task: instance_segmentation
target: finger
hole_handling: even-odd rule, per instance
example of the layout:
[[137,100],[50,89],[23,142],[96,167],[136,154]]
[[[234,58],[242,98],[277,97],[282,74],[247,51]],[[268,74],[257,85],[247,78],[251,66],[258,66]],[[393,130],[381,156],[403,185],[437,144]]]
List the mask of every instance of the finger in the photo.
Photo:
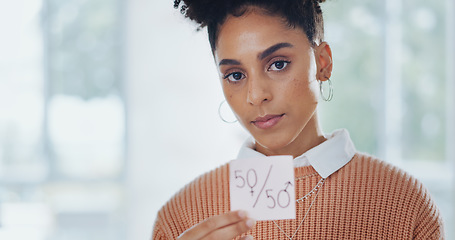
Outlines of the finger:
[[203,238],[204,240],[215,239],[219,240],[220,239],[224,239],[228,240],[236,237],[246,232],[252,228],[255,224],[255,220],[251,219],[246,219],[231,225],[224,227],[212,232]]
[[214,231],[220,228],[234,224],[246,219],[247,215],[245,211],[235,211],[229,212],[224,214],[211,217],[206,219],[202,222],[196,225],[184,232],[181,236],[180,240],[200,239]]

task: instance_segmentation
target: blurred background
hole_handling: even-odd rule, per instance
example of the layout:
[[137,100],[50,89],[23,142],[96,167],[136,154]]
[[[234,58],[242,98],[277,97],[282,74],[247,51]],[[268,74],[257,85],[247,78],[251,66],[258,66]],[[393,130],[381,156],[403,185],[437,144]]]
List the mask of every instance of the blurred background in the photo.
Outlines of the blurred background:
[[[238,149],[248,134],[237,124],[226,124],[218,117],[218,108],[223,96],[205,31],[196,32],[197,26],[184,19],[173,7],[173,1],[141,0],[17,0],[0,2],[0,240],[110,240],[149,239],[157,211],[177,191],[195,177],[236,157]],[[329,133],[338,128],[347,128],[358,150],[376,155],[406,170],[423,182],[434,197],[445,219],[447,239],[455,239],[455,93],[455,4],[453,0],[428,1],[424,0],[334,0],[324,4],[326,39],[331,45],[334,58],[334,99],[327,103],[321,101],[319,110],[324,131]]]

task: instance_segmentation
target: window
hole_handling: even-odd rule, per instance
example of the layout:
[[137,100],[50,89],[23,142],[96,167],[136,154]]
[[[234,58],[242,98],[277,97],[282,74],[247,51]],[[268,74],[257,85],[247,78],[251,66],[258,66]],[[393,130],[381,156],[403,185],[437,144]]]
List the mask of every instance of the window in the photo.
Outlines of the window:
[[121,59],[122,47],[122,20],[121,3],[115,0],[71,1],[44,0],[26,1],[25,0],[1,3],[1,24],[5,24],[7,31],[3,34],[0,75],[0,185],[0,239],[124,239],[124,228],[121,224],[124,193],[122,188],[125,162],[125,110],[122,73],[123,63]]
[[388,1],[366,1],[349,0],[341,3],[334,1],[325,3],[327,41],[331,44],[334,54],[334,67],[333,80],[335,91],[334,101],[322,105],[321,109],[323,126],[329,130],[342,127],[348,128],[358,150],[374,154],[400,167],[413,175],[423,182],[435,199],[445,220],[447,237],[451,240],[455,234],[450,226],[454,225],[453,192],[454,164],[455,156],[453,152],[454,140],[455,117],[453,96],[455,77],[453,70],[455,53],[452,46],[454,41],[453,16],[454,7],[452,1],[439,1],[435,2],[423,1],[394,0]]

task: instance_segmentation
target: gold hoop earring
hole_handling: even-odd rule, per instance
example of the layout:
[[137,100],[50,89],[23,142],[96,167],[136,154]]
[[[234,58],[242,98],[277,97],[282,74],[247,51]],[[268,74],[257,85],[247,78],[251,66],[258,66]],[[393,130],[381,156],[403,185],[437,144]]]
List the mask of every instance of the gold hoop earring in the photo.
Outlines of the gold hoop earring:
[[319,79],[320,87],[320,91],[321,97],[324,101],[328,102],[332,100],[333,96],[333,87],[330,79],[328,77],[327,81],[329,85],[329,94],[327,98],[324,95],[323,85],[323,81],[320,81]]
[[222,110],[221,110],[224,103],[226,103],[226,100],[223,100],[220,104],[218,110],[218,114],[221,120],[226,123],[235,123],[239,120],[237,119],[236,119],[233,121],[228,121],[224,118],[223,117],[221,113]]

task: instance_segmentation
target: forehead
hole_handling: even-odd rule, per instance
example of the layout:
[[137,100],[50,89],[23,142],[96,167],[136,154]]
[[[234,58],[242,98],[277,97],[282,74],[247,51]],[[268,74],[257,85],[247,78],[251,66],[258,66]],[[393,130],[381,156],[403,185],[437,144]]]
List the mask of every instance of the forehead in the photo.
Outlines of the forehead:
[[283,18],[276,16],[271,16],[255,11],[251,11],[239,17],[229,16],[220,28],[216,45],[215,56],[217,60],[223,58],[235,58],[235,55],[252,54],[256,54],[271,46],[281,42],[288,42],[295,46],[309,47],[309,43],[305,33],[299,28],[289,27]]

